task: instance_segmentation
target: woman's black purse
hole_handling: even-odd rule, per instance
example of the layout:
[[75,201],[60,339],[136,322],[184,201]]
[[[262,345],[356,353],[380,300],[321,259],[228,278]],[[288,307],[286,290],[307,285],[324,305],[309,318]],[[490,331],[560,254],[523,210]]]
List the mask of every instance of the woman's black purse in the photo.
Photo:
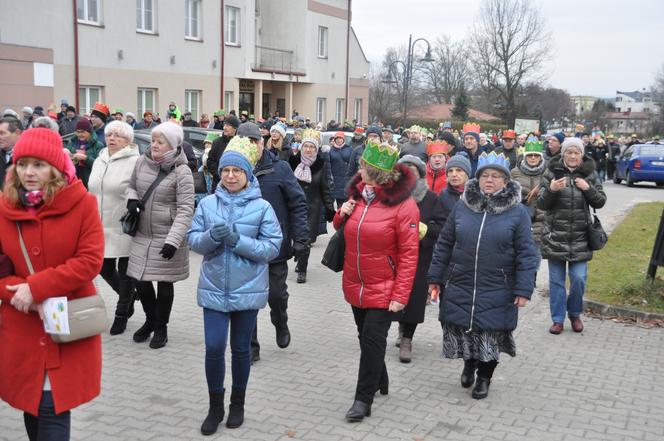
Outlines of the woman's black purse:
[[322,257],[322,264],[335,272],[339,272],[343,270],[345,255],[345,239],[344,234],[345,220],[341,226],[330,239]]
[[150,186],[140,201],[139,209],[135,211],[127,211],[119,220],[121,224],[123,233],[133,237],[137,234],[140,218],[140,212],[151,195],[154,190],[159,184],[168,174],[160,170],[157,177]]
[[587,230],[588,246],[591,251],[595,251],[603,249],[608,241],[608,236],[604,230],[598,217],[597,217],[595,208],[593,208],[592,220],[593,221],[589,220]]

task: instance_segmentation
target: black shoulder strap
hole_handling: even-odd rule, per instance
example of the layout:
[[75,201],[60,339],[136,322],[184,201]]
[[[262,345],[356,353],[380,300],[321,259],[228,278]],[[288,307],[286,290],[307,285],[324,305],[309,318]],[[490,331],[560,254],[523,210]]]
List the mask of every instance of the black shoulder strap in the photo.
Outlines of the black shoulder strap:
[[151,194],[159,184],[169,173],[164,172],[161,168],[160,170],[157,177],[152,183],[144,195],[141,199],[141,204],[144,205],[147,201],[151,195]]

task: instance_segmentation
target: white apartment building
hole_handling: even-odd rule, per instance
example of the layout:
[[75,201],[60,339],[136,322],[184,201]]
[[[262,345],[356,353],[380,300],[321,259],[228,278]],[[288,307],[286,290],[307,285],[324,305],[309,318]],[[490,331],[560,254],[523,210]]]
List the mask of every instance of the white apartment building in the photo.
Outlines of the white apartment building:
[[616,91],[615,103],[616,112],[631,113],[646,113],[657,112],[659,111],[658,107],[653,103],[652,94],[644,89],[641,91],[626,92]]
[[196,119],[203,113],[210,114],[219,108],[249,111],[258,118],[279,111],[281,116],[290,117],[294,111],[315,121],[354,119],[363,124],[368,119],[369,63],[351,26],[351,0],[31,0],[8,3],[0,17],[0,108],[56,104],[65,98],[82,113],[88,113],[96,101],[106,102],[111,109],[120,108],[140,115],[147,110],[164,114],[171,100],[176,102],[182,111],[191,111]]

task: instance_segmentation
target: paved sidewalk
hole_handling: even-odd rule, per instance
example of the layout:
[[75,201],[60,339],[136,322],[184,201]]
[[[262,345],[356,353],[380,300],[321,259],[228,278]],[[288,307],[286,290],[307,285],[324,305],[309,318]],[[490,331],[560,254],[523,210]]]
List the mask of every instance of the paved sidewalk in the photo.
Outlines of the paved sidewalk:
[[[478,401],[470,398],[470,391],[459,386],[462,361],[441,359],[441,332],[435,307],[428,308],[426,322],[418,328],[413,341],[413,363],[401,364],[398,360],[398,349],[394,347],[396,325],[391,328],[386,359],[391,380],[389,397],[376,396],[371,417],[359,424],[347,424],[342,417],[352,402],[359,358],[359,349],[352,314],[341,293],[341,276],[322,267],[319,262],[327,237],[322,237],[313,249],[308,284],[296,285],[293,272],[289,277],[292,344],[285,351],[277,348],[267,309],[259,314],[259,335],[262,345],[261,360],[253,366],[248,390],[245,425],[232,431],[223,427],[211,439],[274,440],[531,440],[664,440],[664,330],[642,328],[589,318],[581,335],[567,330],[558,337],[547,333],[550,323],[547,300],[537,294],[523,312],[516,334],[518,357],[504,357],[496,371],[488,399]],[[195,293],[200,256],[192,255],[190,279],[177,284],[168,345],[159,351],[131,341],[131,336],[143,321],[140,307],[123,336],[104,336],[104,365],[102,393],[95,401],[72,411],[72,440],[202,440],[199,429],[207,409],[201,308],[196,306]],[[0,441],[26,440],[21,413],[0,402]],[[624,187],[611,190],[617,202],[611,214],[621,208]],[[648,198],[664,198],[664,192],[643,189],[638,196]],[[114,305],[116,296],[100,281],[107,304]]]

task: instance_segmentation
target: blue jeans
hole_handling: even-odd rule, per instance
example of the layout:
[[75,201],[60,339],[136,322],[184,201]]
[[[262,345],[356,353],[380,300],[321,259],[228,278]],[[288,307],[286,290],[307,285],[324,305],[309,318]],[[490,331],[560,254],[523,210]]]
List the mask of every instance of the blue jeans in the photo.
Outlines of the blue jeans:
[[246,388],[249,376],[251,363],[250,356],[250,345],[253,331],[256,321],[258,310],[250,310],[230,312],[222,312],[204,308],[204,326],[206,353],[205,358],[205,367],[209,393],[222,392],[224,388],[225,368],[225,352],[229,326],[230,321],[230,336],[233,388]]
[[26,412],[24,414],[24,422],[28,436],[30,441],[68,441],[70,438],[71,417],[70,410],[59,414],[55,414],[54,404],[51,391],[43,391],[38,411],[40,415],[34,416]]
[[[566,312],[569,317],[579,317],[583,311],[583,297],[585,290],[587,275],[588,262],[568,262],[548,259],[549,272],[550,302],[551,316],[554,323],[563,323],[565,318]],[[566,281],[566,272],[568,272],[570,281],[569,296],[567,296],[565,283]]]

